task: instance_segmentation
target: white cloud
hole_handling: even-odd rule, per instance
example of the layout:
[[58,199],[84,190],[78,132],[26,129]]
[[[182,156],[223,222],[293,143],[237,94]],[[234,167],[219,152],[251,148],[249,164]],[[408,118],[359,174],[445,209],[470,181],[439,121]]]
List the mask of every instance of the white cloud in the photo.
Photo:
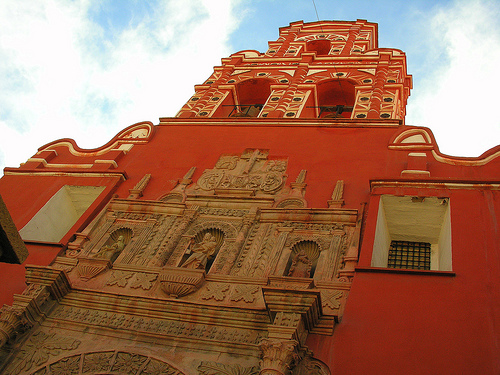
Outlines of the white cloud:
[[498,23],[500,8],[498,3],[476,0],[470,1],[456,1],[449,7],[439,9],[431,19],[427,43],[430,53],[435,54],[428,59],[436,63],[437,67],[429,66],[429,75],[413,94],[408,107],[407,124],[423,125],[431,128],[443,153],[460,156],[477,156],[500,143],[500,117],[495,114],[498,103],[498,95],[494,92],[500,84],[500,77],[497,72],[500,61],[500,27]]
[[37,148],[48,142],[64,137],[74,138],[81,147],[99,147],[126,126],[143,120],[157,123],[158,117],[174,115],[192,94],[194,84],[203,82],[212,72],[212,66],[220,64],[220,58],[229,55],[228,36],[237,27],[238,21],[233,13],[237,0],[215,1],[205,0],[161,1],[155,7],[154,12],[144,14],[122,29],[106,28],[92,20],[91,12],[104,6],[97,0],[80,0],[76,1],[50,0],[41,2],[37,0],[5,0],[0,3],[0,125],[0,166],[16,166],[34,154]]

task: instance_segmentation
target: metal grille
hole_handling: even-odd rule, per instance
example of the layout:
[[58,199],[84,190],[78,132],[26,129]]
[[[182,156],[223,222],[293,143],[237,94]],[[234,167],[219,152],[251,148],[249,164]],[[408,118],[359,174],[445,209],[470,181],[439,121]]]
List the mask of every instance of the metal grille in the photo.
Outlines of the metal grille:
[[392,241],[390,247],[389,252],[388,267],[391,268],[407,269],[430,270],[430,263],[431,247],[430,243],[406,241]]

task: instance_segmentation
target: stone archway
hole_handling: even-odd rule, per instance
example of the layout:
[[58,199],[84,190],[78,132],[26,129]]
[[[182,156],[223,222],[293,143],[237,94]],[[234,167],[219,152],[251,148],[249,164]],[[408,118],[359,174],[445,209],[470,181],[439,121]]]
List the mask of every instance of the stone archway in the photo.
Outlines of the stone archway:
[[184,373],[165,361],[149,356],[133,352],[118,350],[113,351],[108,351],[88,352],[62,358],[44,366],[30,375],[79,375],[83,374],[88,375],[158,375],[185,375]]

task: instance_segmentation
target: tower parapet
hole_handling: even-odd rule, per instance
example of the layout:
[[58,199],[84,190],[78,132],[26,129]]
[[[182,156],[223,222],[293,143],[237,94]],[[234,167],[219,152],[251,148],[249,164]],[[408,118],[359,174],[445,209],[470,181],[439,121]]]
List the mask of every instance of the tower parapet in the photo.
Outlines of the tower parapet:
[[405,53],[396,49],[378,48],[378,25],[361,19],[354,22],[336,21],[326,21],[310,23],[295,22],[281,29],[279,39],[269,43],[269,49],[264,53],[252,50],[240,51],[222,60],[222,65],[214,68],[214,73],[203,84],[195,86],[195,93],[178,113],[176,117],[255,118],[288,118],[341,120],[388,119],[404,121],[407,100],[412,86],[412,76],[407,74]]

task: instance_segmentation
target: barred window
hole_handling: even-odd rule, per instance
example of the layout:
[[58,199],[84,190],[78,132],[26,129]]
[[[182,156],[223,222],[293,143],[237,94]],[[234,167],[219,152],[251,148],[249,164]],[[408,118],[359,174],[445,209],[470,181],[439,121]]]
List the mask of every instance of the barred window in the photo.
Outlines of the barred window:
[[400,241],[392,241],[389,248],[388,267],[391,268],[407,269],[430,270],[431,254],[431,244],[424,242]]

